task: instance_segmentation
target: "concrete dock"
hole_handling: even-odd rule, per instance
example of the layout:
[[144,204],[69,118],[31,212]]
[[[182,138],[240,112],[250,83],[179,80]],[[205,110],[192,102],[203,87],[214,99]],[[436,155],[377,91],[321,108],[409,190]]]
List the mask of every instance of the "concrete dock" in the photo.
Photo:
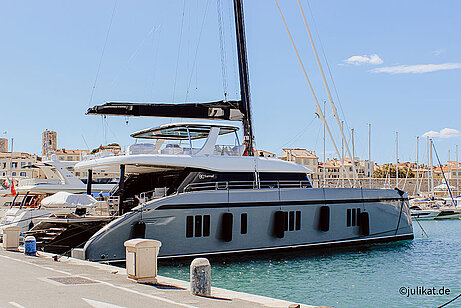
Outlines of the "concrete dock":
[[[91,307],[104,308],[131,307],[297,307],[296,303],[212,287],[212,298],[194,296],[189,293],[189,283],[185,281],[159,276],[157,285],[147,285],[137,283],[127,278],[126,270],[122,268],[65,257],[61,257],[58,261],[53,260],[53,254],[40,252],[40,256],[36,257],[27,256],[20,252],[7,251],[0,247],[0,307]],[[302,304],[298,307],[315,307]]]

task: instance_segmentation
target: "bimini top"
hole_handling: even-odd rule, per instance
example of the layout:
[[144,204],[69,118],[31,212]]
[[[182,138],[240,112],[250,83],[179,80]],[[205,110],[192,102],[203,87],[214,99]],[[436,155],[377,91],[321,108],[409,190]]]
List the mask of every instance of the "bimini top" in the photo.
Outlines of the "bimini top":
[[156,139],[179,140],[192,140],[206,138],[209,136],[211,129],[215,127],[219,128],[219,135],[222,135],[238,131],[239,127],[234,125],[213,123],[206,123],[182,122],[180,123],[173,123],[162,125],[158,127],[145,129],[132,133],[131,137],[143,139]]

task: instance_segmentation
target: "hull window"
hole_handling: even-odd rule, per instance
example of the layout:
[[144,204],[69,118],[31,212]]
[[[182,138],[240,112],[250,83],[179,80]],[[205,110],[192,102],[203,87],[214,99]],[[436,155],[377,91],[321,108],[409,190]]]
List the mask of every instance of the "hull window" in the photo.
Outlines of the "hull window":
[[289,231],[293,231],[295,226],[294,227],[295,221],[295,213],[294,211],[290,211],[289,214]]
[[284,237],[284,232],[291,231],[297,231],[301,229],[301,211],[275,211],[273,233],[275,237],[282,238]]
[[247,219],[247,213],[242,213],[241,216],[241,234],[247,234],[248,230]]
[[193,216],[187,216],[186,219],[186,237],[191,238],[189,237],[193,237]]
[[195,217],[195,237],[201,237],[202,235],[202,216],[198,215],[196,216]]
[[354,226],[360,226],[361,224],[361,212],[360,208],[355,208],[351,209],[347,209],[347,219],[346,223],[347,227]]
[[296,211],[296,215],[295,230],[300,230],[301,228],[301,211]]
[[203,236],[205,236],[205,237],[210,235],[210,215],[206,215],[204,216],[203,225]]
[[195,216],[187,216],[186,219],[186,236],[187,238],[196,237],[206,237],[210,235],[210,215],[197,215]]

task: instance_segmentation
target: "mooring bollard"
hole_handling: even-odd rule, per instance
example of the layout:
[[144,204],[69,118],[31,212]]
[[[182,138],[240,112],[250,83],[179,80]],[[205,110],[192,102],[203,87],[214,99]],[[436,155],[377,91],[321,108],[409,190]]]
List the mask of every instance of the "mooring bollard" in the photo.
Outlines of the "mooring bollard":
[[190,290],[191,294],[195,295],[206,296],[211,296],[211,266],[209,260],[205,258],[197,258],[192,261],[190,268]]
[[3,248],[7,250],[18,250],[19,244],[19,240],[21,229],[20,227],[10,225],[3,228],[3,236],[2,240],[3,242]]
[[27,236],[24,240],[24,252],[26,255],[35,256],[36,256],[36,238],[33,236]]
[[153,284],[157,283],[157,258],[161,245],[160,241],[145,239],[132,239],[124,242],[124,246],[126,247],[126,268],[128,277],[135,280],[139,283],[144,283]]

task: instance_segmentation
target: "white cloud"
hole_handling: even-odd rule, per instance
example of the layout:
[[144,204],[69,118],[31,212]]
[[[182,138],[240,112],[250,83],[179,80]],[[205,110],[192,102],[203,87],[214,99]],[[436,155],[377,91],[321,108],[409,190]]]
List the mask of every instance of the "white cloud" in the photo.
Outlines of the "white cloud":
[[450,128],[445,128],[438,132],[432,130],[427,132],[422,135],[423,137],[438,138],[450,138],[457,137],[461,136],[461,134],[459,130]]
[[446,50],[444,49],[438,49],[432,52],[435,56],[438,56],[444,53],[445,53]]
[[376,73],[400,74],[410,73],[415,74],[419,74],[438,71],[444,70],[461,69],[461,63],[445,63],[441,64],[431,64],[409,65],[403,65],[383,67],[377,68],[370,71]]
[[374,65],[378,65],[383,63],[383,60],[376,54],[371,54],[373,55],[352,56],[345,60],[343,61],[349,64],[356,65],[370,64]]

